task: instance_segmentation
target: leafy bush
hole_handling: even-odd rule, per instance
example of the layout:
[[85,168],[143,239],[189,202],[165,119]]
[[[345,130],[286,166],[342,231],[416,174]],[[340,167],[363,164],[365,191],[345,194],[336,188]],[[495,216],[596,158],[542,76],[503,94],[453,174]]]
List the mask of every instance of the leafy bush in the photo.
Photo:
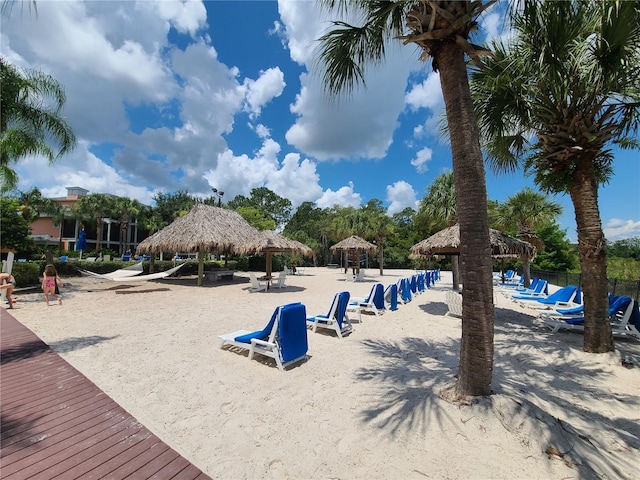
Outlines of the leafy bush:
[[35,262],[13,262],[12,274],[15,278],[17,287],[20,288],[38,285],[40,282],[40,272],[41,272],[39,263]]

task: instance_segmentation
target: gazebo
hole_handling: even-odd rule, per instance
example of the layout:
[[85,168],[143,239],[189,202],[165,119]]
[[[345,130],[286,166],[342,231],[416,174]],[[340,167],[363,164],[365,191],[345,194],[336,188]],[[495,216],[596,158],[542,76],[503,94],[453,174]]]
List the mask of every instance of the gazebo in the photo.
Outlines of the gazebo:
[[[449,255],[460,255],[460,244],[459,225],[456,224],[440,231],[428,238],[418,243],[411,247],[412,256]],[[491,246],[491,253],[493,257],[502,259],[510,257],[534,259],[537,251],[536,247],[529,243],[512,237],[494,229],[489,229],[490,242]]]
[[201,203],[197,203],[187,214],[174,220],[171,224],[142,241],[136,249],[136,254],[166,252],[198,252],[198,286],[202,285],[204,270],[204,253],[221,252],[226,251],[237,252],[238,247],[248,242],[260,233],[240,215],[234,211]]
[[274,231],[268,230],[266,231],[259,231],[258,234],[245,243],[237,247],[238,253],[242,255],[260,253],[266,253],[266,278],[270,279],[272,275],[272,253],[290,252],[293,254],[300,254],[304,256],[312,256],[314,252],[310,247],[298,241],[286,237]]
[[[353,235],[344,239],[330,247],[330,250],[335,251],[341,250],[347,253],[347,258],[345,262],[347,261],[349,256],[354,256],[354,258],[358,256],[360,252],[372,252],[377,250],[377,246],[356,235]],[[358,260],[354,266],[356,274],[359,273],[360,267],[359,257]],[[348,264],[344,266],[348,269]]]
[[[421,256],[436,255],[460,255],[460,244],[459,225],[456,224],[440,231],[428,238],[418,243],[411,247],[412,254]],[[536,248],[531,244],[509,236],[495,229],[489,229],[491,252],[492,256],[500,258],[509,257],[526,257],[533,259],[536,254]]]

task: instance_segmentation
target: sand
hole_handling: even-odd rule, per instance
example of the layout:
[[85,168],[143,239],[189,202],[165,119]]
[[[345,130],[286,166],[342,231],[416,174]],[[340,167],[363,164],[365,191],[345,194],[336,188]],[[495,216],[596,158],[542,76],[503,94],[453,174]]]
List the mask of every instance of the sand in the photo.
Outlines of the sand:
[[534,311],[497,294],[493,395],[464,406],[449,404],[437,394],[454,382],[459,362],[461,319],[446,316],[445,293],[451,289],[451,274],[445,271],[441,282],[409,303],[381,316],[364,315],[362,324],[354,323],[354,333],[341,340],[331,333],[309,333],[309,359],[281,373],[268,358],[250,361],[245,354],[218,348],[218,335],[241,329],[259,329],[265,325],[277,305],[298,301],[305,303],[308,315],[326,313],[335,293],[346,289],[354,296],[366,296],[375,280],[387,285],[415,272],[408,270],[386,270],[383,278],[369,268],[365,282],[349,282],[338,269],[306,268],[303,275],[288,276],[286,289],[250,294],[248,273],[240,273],[233,282],[225,281],[197,287],[193,277],[142,282],[114,282],[85,278],[66,278],[63,305],[46,306],[41,294],[18,295],[13,315],[169,445],[213,478],[238,479],[288,478],[295,479],[541,479],[640,478],[640,340],[618,340],[616,353],[597,355],[583,353],[581,333],[549,333]]

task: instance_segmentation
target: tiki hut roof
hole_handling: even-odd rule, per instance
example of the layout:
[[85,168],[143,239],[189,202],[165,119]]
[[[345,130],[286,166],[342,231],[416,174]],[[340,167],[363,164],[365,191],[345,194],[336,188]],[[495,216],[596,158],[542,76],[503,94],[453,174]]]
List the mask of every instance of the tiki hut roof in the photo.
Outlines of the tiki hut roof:
[[141,242],[136,249],[136,254],[163,252],[211,252],[236,251],[238,246],[246,243],[258,234],[257,230],[245,221],[237,212],[200,203],[197,203],[187,214],[178,218],[169,225]]
[[298,253],[304,256],[312,256],[314,252],[310,247],[298,241],[290,239],[272,230],[261,231],[245,243],[237,247],[237,252],[242,255],[269,251],[274,252],[293,252]]
[[[419,255],[423,256],[434,255],[459,255],[460,251],[460,244],[459,225],[455,225],[444,229],[411,247],[412,255]],[[499,257],[525,257],[534,258],[536,253],[536,248],[531,244],[509,236],[497,230],[489,229],[490,239],[492,250],[492,256]]]
[[346,250],[369,251],[373,251],[377,250],[377,246],[357,236],[353,235],[345,239],[344,239],[329,248],[334,251],[339,250]]

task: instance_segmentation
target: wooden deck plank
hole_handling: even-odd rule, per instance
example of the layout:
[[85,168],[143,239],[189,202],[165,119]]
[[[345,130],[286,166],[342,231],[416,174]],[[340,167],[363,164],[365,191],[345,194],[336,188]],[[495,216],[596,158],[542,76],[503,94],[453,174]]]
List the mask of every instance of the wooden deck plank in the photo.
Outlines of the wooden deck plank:
[[2,447],[5,458],[15,451],[24,450],[30,445],[39,442],[39,448],[46,446],[47,442],[61,441],[82,431],[94,428],[99,424],[105,421],[104,415],[96,415],[94,410],[103,408],[104,402],[94,407],[92,405],[92,410],[86,413],[78,412],[78,416],[70,418],[57,419],[57,424],[46,425],[46,438],[43,438],[41,434],[34,434],[30,431],[23,432],[12,437]]
[[0,309],[0,427],[2,431],[0,461],[3,479],[32,479],[73,478],[146,479],[151,478],[185,480],[206,480],[211,478],[163,442],[111,399],[94,384],[54,352],[32,332],[15,320],[5,309]]

